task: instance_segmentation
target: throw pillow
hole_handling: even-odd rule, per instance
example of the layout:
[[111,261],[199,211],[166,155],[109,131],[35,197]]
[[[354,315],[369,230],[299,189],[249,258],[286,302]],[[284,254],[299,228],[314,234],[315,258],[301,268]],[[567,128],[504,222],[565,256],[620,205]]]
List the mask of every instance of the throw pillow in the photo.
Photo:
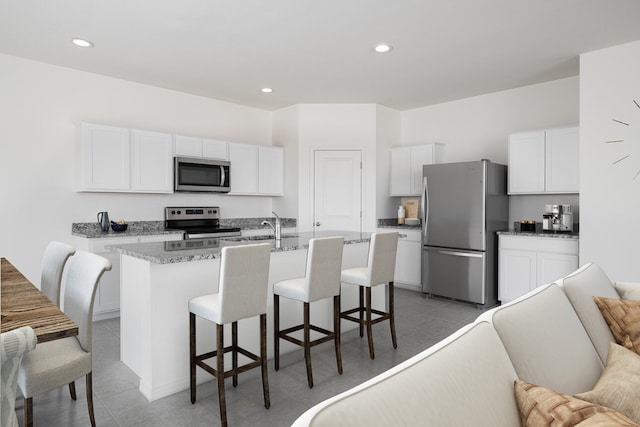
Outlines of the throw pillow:
[[613,299],[594,296],[593,299],[600,310],[603,316],[618,344],[622,345],[640,355],[640,300],[635,300]]
[[579,426],[584,427],[607,426],[630,426],[639,426],[623,415],[609,408],[582,400],[516,379],[515,384],[515,395],[523,427],[560,427]]
[[640,355],[611,342],[605,368],[599,380],[592,391],[575,395],[577,398],[614,409],[627,416],[635,422],[640,424]]

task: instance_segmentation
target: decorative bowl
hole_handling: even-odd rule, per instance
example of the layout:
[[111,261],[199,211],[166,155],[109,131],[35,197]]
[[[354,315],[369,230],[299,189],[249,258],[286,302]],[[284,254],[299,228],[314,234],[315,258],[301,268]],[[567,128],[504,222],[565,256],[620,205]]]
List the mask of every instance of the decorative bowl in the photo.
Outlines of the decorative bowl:
[[128,224],[120,224],[115,222],[111,222],[111,227],[114,232],[119,232],[127,230]]

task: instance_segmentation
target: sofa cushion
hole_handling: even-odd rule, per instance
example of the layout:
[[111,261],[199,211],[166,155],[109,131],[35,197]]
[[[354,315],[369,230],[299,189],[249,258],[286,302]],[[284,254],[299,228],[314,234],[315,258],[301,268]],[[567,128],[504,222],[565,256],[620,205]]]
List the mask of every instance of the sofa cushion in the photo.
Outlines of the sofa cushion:
[[518,380],[515,384],[515,393],[523,427],[566,427],[579,426],[583,427],[592,426],[638,426],[634,422],[622,414],[610,408],[582,400],[539,386],[534,385],[527,382]]
[[618,293],[622,299],[635,300],[640,300],[640,283],[624,282],[616,282],[614,285]]
[[567,394],[573,394],[591,390],[599,378],[604,366],[571,304],[562,290],[555,283],[540,287],[518,299],[480,315],[481,319],[490,318],[507,352],[520,379]]
[[596,263],[588,263],[573,273],[562,279],[560,283],[588,334],[602,362],[606,362],[610,342],[615,340],[592,298],[594,296],[601,296],[614,299],[619,297],[618,293],[604,271]]
[[600,310],[614,337],[617,343],[640,355],[640,300],[626,300],[605,298],[594,296],[593,299]]
[[468,425],[492,427],[511,427],[520,424],[513,388],[516,376],[507,354],[493,328],[487,322],[478,322],[462,328],[442,341],[397,366],[346,392],[320,403],[306,412],[294,423],[294,427],[303,426],[403,426],[424,425],[439,426]]
[[587,392],[576,395],[577,398],[608,407],[617,410],[637,423],[640,423],[640,355],[614,343],[611,343],[606,366],[598,382],[592,391]]

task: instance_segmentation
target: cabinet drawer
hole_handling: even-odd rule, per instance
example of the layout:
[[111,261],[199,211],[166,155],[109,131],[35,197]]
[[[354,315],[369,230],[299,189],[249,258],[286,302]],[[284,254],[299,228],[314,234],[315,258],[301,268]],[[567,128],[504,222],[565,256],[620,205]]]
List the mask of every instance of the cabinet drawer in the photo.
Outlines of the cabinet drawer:
[[552,238],[542,237],[532,237],[528,236],[524,237],[516,236],[507,236],[501,235],[499,238],[499,243],[500,249],[507,249],[526,250],[538,252],[545,252],[565,254],[577,255],[579,242],[578,239]]

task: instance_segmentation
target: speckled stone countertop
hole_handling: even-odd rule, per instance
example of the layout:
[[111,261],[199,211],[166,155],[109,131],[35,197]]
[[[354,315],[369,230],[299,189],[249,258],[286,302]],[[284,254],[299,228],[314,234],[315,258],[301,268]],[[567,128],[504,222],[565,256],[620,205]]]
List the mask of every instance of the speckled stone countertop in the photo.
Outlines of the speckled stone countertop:
[[532,232],[524,232],[512,230],[506,231],[498,231],[497,234],[500,235],[507,235],[527,237],[557,238],[558,239],[579,239],[579,235],[577,233],[559,232],[548,231]]
[[[365,233],[346,231],[324,231],[320,232],[308,232],[288,234],[284,234],[279,244],[272,237],[268,238],[264,236],[215,238],[195,239],[170,242],[155,242],[105,246],[108,250],[159,264],[167,264],[220,258],[222,247],[243,245],[255,243],[270,243],[272,247],[272,252],[293,251],[308,248],[309,240],[316,237],[344,236],[345,244],[352,244],[369,242],[371,233]],[[178,249],[178,245],[188,247],[184,249]]]
[[[72,223],[72,235],[88,238],[101,238],[128,237],[170,234],[182,234],[181,230],[165,229],[164,221],[133,221],[128,223],[127,231],[115,232],[110,228],[106,233],[101,231],[98,223],[94,222],[88,223]],[[220,227],[238,227],[244,230],[251,230],[260,229],[271,230],[271,227],[260,225],[264,220],[273,222],[274,217],[265,217],[263,218],[229,218],[220,220]],[[281,218],[281,224],[282,228],[295,228],[297,223],[296,218]]]
[[399,229],[416,230],[420,230],[422,229],[421,225],[414,225],[398,224],[397,218],[393,218],[389,219],[378,219],[378,228],[394,228]]

